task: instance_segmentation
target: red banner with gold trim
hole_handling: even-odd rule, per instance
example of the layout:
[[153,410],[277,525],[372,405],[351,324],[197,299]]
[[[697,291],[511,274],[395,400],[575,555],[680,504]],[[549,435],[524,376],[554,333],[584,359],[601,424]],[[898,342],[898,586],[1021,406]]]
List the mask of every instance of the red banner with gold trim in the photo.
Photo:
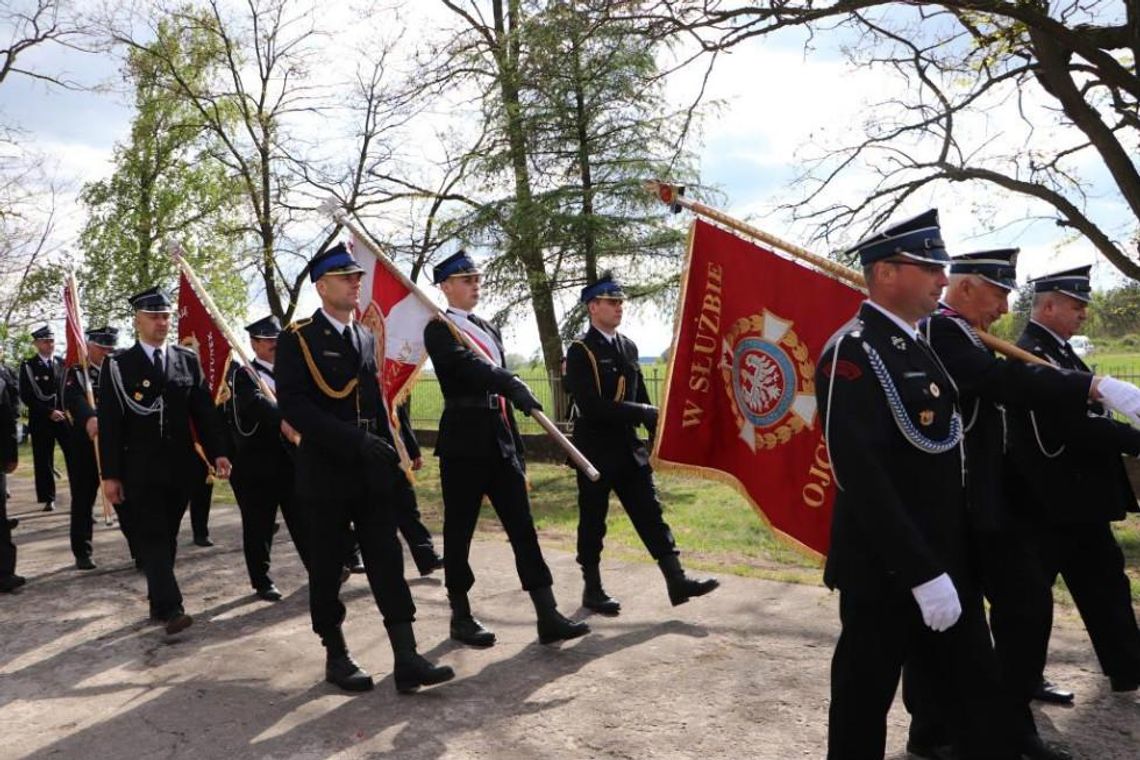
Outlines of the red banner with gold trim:
[[192,348],[198,355],[214,404],[223,404],[229,396],[228,387],[224,380],[231,357],[232,347],[221,330],[216,326],[208,311],[195,292],[184,272],[180,277],[178,300],[178,341],[180,345]]
[[681,303],[654,453],[655,463],[731,482],[747,497],[763,520],[780,534],[818,554],[827,554],[834,493],[834,483],[816,405],[814,367],[824,344],[837,329],[854,315],[865,296],[855,289],[699,219],[691,230]]

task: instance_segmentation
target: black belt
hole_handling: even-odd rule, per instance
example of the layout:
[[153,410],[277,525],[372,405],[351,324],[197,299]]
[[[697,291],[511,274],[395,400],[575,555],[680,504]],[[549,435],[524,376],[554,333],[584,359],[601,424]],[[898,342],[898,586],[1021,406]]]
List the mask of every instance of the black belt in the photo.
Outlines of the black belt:
[[488,394],[483,396],[459,397],[449,397],[444,399],[444,409],[487,409],[498,411],[501,409],[501,396],[498,394]]

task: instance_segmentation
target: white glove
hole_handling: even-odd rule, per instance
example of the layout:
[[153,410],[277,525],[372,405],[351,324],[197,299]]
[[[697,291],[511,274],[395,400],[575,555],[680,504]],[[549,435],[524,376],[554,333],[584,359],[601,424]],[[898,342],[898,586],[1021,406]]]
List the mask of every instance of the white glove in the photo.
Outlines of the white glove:
[[1130,383],[1118,380],[1110,376],[1105,376],[1100,379],[1097,389],[1104,404],[1111,409],[1120,413],[1128,418],[1133,419],[1140,415],[1140,389]]
[[928,627],[937,632],[942,632],[953,626],[961,615],[962,610],[956,588],[948,575],[944,573],[929,581],[912,588],[911,590],[920,608],[924,622]]

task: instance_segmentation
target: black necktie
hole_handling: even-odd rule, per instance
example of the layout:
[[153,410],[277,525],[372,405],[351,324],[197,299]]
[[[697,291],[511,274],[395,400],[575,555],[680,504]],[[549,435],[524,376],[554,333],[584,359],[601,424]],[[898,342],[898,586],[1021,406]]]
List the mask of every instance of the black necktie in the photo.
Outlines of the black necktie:
[[162,353],[161,349],[155,349],[153,356],[155,369],[160,377],[164,375],[164,371]]
[[348,346],[353,357],[358,356],[358,350],[356,346],[352,329],[350,325],[347,325],[344,329],[342,335]]

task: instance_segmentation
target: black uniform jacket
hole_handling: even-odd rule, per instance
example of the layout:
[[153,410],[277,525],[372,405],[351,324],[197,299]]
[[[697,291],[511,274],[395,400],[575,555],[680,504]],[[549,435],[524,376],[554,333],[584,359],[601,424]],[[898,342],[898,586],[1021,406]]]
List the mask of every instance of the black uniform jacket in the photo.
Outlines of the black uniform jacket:
[[164,346],[164,372],[160,375],[143,347],[137,341],[131,348],[105,359],[101,373],[97,410],[99,425],[99,447],[103,478],[123,480],[128,499],[133,484],[177,485],[186,489],[197,485],[205,468],[194,448],[195,432],[210,462],[227,453],[222,432],[222,420],[209,392],[198,357],[193,350],[177,345]]
[[[262,482],[280,477],[289,477],[292,465],[291,454],[292,444],[286,442],[280,432],[282,416],[277,403],[265,395],[258,380],[245,367],[237,367],[232,377],[233,400],[227,405],[228,423],[233,433],[235,453],[234,474],[235,479]],[[275,379],[274,371],[254,359],[259,371]]]
[[67,368],[64,382],[64,406],[71,422],[73,438],[80,441],[89,441],[86,430],[87,421],[97,416],[97,410],[89,403],[86,390],[89,386],[92,390],[92,398],[98,400],[101,376],[101,368],[89,363],[86,374],[80,364]]
[[649,451],[636,432],[645,415],[645,406],[651,404],[640,367],[637,345],[631,340],[618,332],[613,343],[592,326],[583,336],[571,343],[567,351],[564,387],[573,398],[575,410],[573,433],[573,442],[591,462],[603,472],[633,465],[646,466],[649,462]]
[[[1042,517],[1051,524],[1104,521],[1123,519],[1126,512],[1137,512],[1136,498],[1125,471],[1121,454],[1140,455],[1140,430],[1111,418],[1098,402],[1079,409],[1030,410],[1022,407],[1011,411],[1011,459],[1017,475],[1019,501],[1030,515]],[[1019,346],[1061,367],[1089,371],[1084,362],[1047,330],[1030,321],[1018,342]]]
[[48,420],[52,411],[63,409],[60,393],[64,374],[64,363],[60,357],[52,357],[51,363],[45,363],[38,354],[23,361],[19,369],[19,397],[28,408],[29,420]]
[[[509,388],[514,375],[503,366],[494,366],[472,350],[458,336],[459,327],[438,317],[427,324],[424,331],[424,340],[446,404],[440,420],[435,455],[441,457],[486,458],[517,458],[521,466],[524,449],[513,414],[513,406],[505,400],[506,413],[504,417],[498,397]],[[506,356],[500,333],[494,326],[473,315],[469,319],[493,337],[502,358]]]
[[18,461],[17,408],[12,390],[9,386],[12,380],[9,374],[5,372],[0,374],[0,465]]
[[308,500],[359,498],[368,492],[360,446],[369,432],[391,442],[391,433],[383,417],[383,404],[378,380],[375,337],[353,320],[352,327],[358,350],[348,343],[319,308],[310,319],[293,322],[279,337],[274,373],[280,413],[302,436],[295,458],[298,497]]
[[979,530],[994,531],[1013,527],[1007,479],[1006,405],[1019,404],[1033,408],[1067,408],[1081,410],[1085,408],[1092,375],[1071,372],[999,358],[983,344],[965,318],[948,306],[940,305],[940,310],[920,324],[920,328],[958,388],[966,433],[968,507],[972,525]]
[[838,490],[834,508],[830,549],[824,573],[827,586],[862,593],[894,593],[906,591],[947,571],[959,587],[966,579],[966,509],[960,423],[955,386],[927,347],[918,345],[903,329],[866,302],[856,318],[839,330],[823,349],[816,373],[816,392]]

